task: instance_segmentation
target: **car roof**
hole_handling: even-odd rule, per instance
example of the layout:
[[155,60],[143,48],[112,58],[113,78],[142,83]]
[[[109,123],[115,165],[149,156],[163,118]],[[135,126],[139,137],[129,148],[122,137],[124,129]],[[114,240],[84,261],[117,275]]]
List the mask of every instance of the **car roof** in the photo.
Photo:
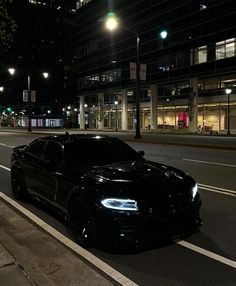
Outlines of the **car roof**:
[[61,134],[48,136],[41,137],[35,140],[49,140],[61,143],[62,144],[64,144],[70,142],[81,140],[95,140],[112,141],[117,140],[117,138],[110,136],[103,135],[85,134],[71,134],[67,132],[65,134]]

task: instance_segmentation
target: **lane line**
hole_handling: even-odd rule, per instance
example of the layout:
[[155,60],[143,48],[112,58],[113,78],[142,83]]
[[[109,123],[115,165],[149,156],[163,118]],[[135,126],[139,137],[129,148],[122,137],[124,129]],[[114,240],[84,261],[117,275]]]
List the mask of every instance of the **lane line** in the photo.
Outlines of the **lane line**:
[[233,196],[231,197],[236,197],[236,194],[233,194],[229,193],[216,190],[208,188],[200,187],[200,189],[212,192],[219,193],[224,195]]
[[0,143],[0,146],[12,148],[16,147],[14,146],[8,145],[4,143]]
[[182,158],[183,161],[195,162],[198,163],[209,164],[223,166],[236,168],[236,165],[223,163],[212,162],[206,161],[196,160],[192,159]]
[[231,267],[236,268],[236,261],[226,258],[220,255],[216,254],[212,252],[197,246],[186,241],[181,241],[183,240],[176,242],[177,244],[189,249],[195,252],[199,253],[212,259],[227,265]]
[[236,195],[236,191],[223,188],[212,186],[199,183],[197,184],[204,187],[212,188],[217,190],[226,191],[231,193],[235,193]]
[[47,232],[56,239],[62,243],[92,264],[101,271],[123,286],[139,286],[137,284],[124,275],[119,272],[85,249],[84,249],[76,243],[62,234],[45,222],[28,210],[12,199],[0,191],[0,197],[6,201],[19,211]]
[[0,165],[0,168],[5,169],[3,170],[11,171],[11,169],[6,167],[2,165]]
[[211,186],[198,183],[199,188],[203,190],[208,190],[206,191],[214,192],[222,194],[231,196],[236,197],[236,191],[226,189],[222,188],[216,187]]

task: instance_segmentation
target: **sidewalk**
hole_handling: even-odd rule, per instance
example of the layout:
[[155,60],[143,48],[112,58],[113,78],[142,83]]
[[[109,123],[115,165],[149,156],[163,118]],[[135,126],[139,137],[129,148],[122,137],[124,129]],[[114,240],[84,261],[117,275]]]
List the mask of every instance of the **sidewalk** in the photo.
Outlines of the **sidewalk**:
[[20,215],[11,207],[0,198],[0,286],[28,286],[32,285],[43,286],[76,286],[80,285],[85,286],[105,286],[118,285],[109,281],[105,278],[97,271],[84,262],[81,258],[48,234],[30,222],[24,217]]

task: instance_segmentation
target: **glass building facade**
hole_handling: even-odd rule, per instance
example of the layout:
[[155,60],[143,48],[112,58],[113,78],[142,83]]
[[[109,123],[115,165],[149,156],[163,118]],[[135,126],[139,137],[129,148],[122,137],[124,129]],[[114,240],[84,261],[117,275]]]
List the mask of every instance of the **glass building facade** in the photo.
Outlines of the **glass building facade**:
[[[78,11],[76,17],[77,32],[76,37],[76,54],[78,58],[77,66],[78,98],[87,104],[86,114],[89,127],[94,128],[102,127],[114,129],[117,121],[119,129],[135,129],[135,119],[136,107],[135,103],[137,82],[130,77],[130,63],[137,63],[137,34],[140,38],[139,51],[139,59],[141,64],[146,64],[146,80],[141,80],[139,93],[140,107],[140,124],[142,129],[185,129],[191,132],[197,132],[206,130],[219,131],[227,130],[228,118],[230,116],[230,126],[232,130],[236,130],[236,98],[235,94],[236,80],[236,26],[234,22],[235,12],[233,8],[234,1],[181,1],[181,3],[174,1],[128,1],[121,0],[107,2],[92,0],[89,5]],[[118,28],[111,33],[104,29],[104,23],[107,13],[112,12],[118,17],[119,23]],[[166,39],[161,38],[159,33],[164,30],[168,31]],[[230,88],[232,92],[229,97],[225,92],[225,88]],[[82,117],[85,109],[81,107],[80,112]],[[118,100],[118,107],[113,103]],[[101,95],[103,99],[101,105]]]

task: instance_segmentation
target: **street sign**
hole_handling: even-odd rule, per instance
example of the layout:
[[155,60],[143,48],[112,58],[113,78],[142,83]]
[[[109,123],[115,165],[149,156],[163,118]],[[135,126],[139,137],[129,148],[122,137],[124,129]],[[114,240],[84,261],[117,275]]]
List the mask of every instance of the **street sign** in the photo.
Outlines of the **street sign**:
[[[36,91],[34,90],[32,90],[30,91],[31,95],[31,102],[36,102]],[[24,90],[23,93],[23,102],[28,102],[28,90]]]
[[132,62],[130,62],[130,78],[131,80],[135,80],[136,78],[136,63]]
[[[146,74],[147,68],[147,64],[140,64],[140,71],[139,76],[140,74],[140,80],[142,81],[146,81]],[[130,62],[130,79],[132,80],[136,80],[136,71],[137,67],[136,63],[132,62]]]
[[146,74],[147,68],[147,64],[140,64],[140,80],[145,81],[146,81]]

